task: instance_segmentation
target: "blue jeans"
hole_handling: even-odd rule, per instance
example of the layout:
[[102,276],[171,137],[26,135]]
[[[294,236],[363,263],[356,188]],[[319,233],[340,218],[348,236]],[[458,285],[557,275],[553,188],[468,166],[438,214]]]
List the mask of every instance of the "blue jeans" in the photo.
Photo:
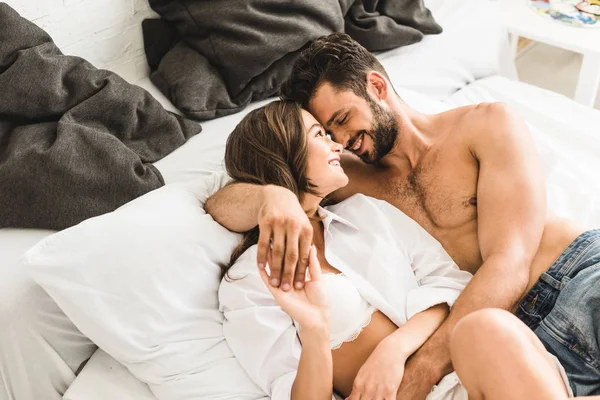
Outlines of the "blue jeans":
[[592,230],[584,233],[574,240],[562,254],[540,278],[519,305],[516,316],[532,329],[545,346],[548,351],[557,357],[565,369],[575,396],[600,395],[600,230]]

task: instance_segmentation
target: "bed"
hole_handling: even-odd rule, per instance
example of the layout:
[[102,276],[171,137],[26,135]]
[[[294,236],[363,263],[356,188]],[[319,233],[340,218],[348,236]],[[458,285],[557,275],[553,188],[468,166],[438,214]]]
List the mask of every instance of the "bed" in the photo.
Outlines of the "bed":
[[[494,2],[477,0],[463,1],[428,0],[427,4],[445,30],[440,36],[426,37],[421,43],[385,52],[378,55],[391,77],[392,82],[406,102],[420,111],[432,113],[459,106],[486,101],[503,101],[513,106],[526,118],[534,135],[546,171],[549,205],[555,211],[590,227],[600,227],[600,184],[593,173],[600,170],[600,112],[580,105],[563,96],[516,81],[516,73],[509,51],[506,31],[493,14]],[[253,103],[242,112],[202,123],[203,131],[167,157],[154,164],[161,173],[168,185],[209,175],[223,169],[222,162],[227,134],[247,112],[271,100]],[[97,350],[66,391],[64,399],[75,400],[128,399],[157,400],[148,387],[137,379],[123,366],[101,350]],[[2,257],[0,268],[0,295],[10,289],[10,283],[29,279],[20,267],[19,259],[26,250],[52,232],[40,230],[2,229],[0,233],[0,253]],[[178,111],[147,78],[136,83],[147,90],[169,110]],[[202,161],[198,161],[197,154],[203,154]]]

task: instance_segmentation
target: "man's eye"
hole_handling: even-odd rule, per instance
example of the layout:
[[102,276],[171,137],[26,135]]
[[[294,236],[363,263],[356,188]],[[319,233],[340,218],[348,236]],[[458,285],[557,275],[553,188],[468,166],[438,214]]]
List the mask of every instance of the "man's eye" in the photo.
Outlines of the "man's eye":
[[332,140],[332,137],[330,133],[326,133],[326,137],[330,140]]
[[347,113],[338,123],[338,125],[342,125],[346,123],[348,118],[348,117]]

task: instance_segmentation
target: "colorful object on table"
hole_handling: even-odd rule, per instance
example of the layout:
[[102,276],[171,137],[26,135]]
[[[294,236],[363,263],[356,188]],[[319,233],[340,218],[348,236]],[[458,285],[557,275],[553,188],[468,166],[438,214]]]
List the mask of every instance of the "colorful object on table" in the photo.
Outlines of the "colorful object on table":
[[594,15],[598,19],[600,16],[600,0],[584,0],[586,1],[581,1],[576,7],[579,11],[590,14]]
[[[579,27],[600,27],[600,19],[590,13],[580,11],[577,6],[581,3],[586,3],[588,7],[593,5],[587,1],[575,0],[528,0],[530,7],[540,15],[547,17],[570,26]],[[595,3],[599,0],[589,0]]]

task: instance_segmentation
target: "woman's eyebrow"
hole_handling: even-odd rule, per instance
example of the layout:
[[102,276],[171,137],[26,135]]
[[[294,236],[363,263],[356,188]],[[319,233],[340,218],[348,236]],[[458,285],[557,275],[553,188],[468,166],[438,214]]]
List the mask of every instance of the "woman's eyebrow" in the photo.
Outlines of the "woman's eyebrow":
[[318,123],[316,123],[312,125],[309,129],[309,131],[311,131],[315,129],[313,128],[323,129],[323,127]]

